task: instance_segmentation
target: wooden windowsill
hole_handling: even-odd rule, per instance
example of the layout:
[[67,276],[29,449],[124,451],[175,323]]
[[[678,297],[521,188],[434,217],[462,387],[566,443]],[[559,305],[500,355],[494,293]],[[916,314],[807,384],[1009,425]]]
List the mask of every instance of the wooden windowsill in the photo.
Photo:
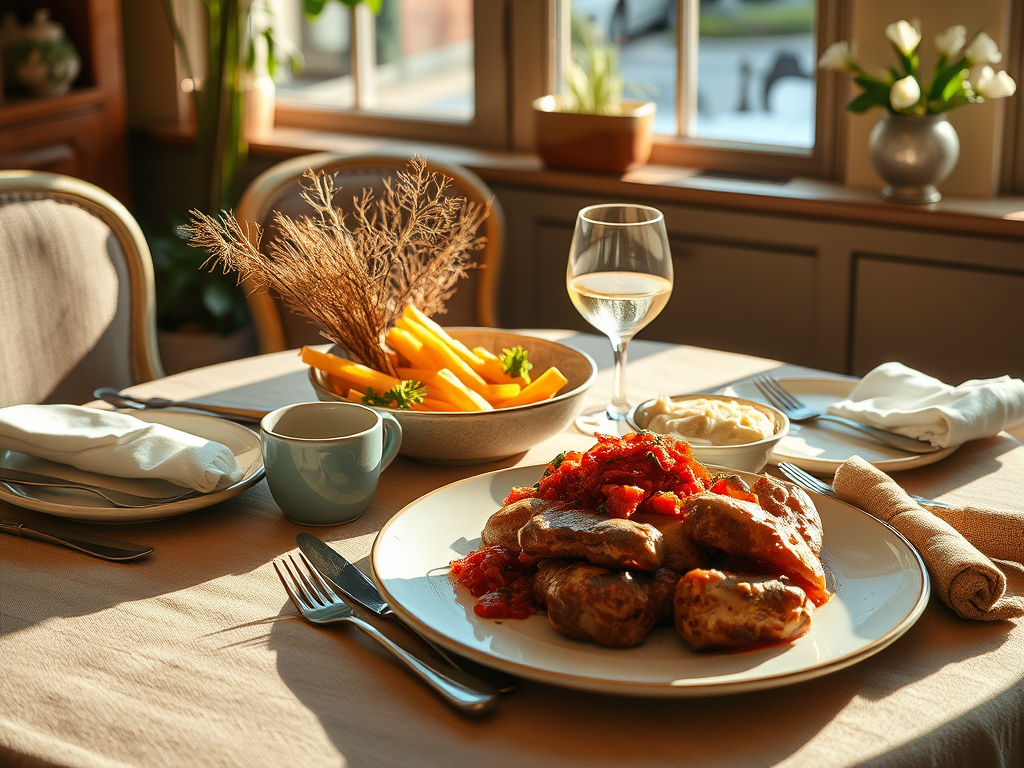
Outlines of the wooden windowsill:
[[[537,155],[369,136],[352,135],[279,127],[264,139],[250,143],[250,152],[254,155],[283,158],[323,151],[351,154],[378,153],[420,154],[437,161],[457,163],[471,169],[490,184],[503,184],[646,201],[683,204],[829,220],[912,227],[1024,239],[1024,197],[1017,196],[988,199],[947,198],[936,204],[917,206],[888,203],[876,191],[849,188],[837,183],[805,178],[793,178],[781,184],[699,176],[699,169],[652,165],[618,176],[546,169]],[[153,140],[175,144],[191,144],[191,133],[178,128],[157,128],[149,131]]]

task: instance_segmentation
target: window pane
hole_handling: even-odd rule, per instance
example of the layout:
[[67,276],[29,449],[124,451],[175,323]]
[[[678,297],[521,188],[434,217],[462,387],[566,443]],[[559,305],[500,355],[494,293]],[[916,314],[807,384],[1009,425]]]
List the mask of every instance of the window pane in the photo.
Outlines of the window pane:
[[302,13],[302,0],[276,0],[274,9],[282,34],[300,51],[304,64],[300,74],[293,74],[287,66],[283,80],[277,84],[277,96],[280,100],[328,108],[351,108],[355,106],[355,90],[351,70],[351,16],[347,8],[340,3],[328,3],[316,21],[310,22]]
[[420,119],[450,119],[469,122],[474,116],[474,57],[472,0],[384,0],[380,13],[373,19],[373,55],[364,59],[368,72],[357,105],[351,58],[352,44],[351,13],[342,3],[328,3],[319,19],[311,24],[301,16],[302,0],[275,0],[282,8],[278,17],[291,17],[300,34],[290,38],[297,41],[306,63],[303,73],[278,86],[281,99],[327,107],[350,108]]
[[703,0],[700,5],[695,137],[809,148],[814,147],[815,105],[815,0]]
[[656,102],[656,133],[675,135],[677,131],[676,111],[677,51],[675,30],[676,14],[676,0],[571,0],[572,25],[571,37],[574,58],[582,62],[588,38],[600,44],[615,43],[618,49],[619,62],[624,83],[624,98]]

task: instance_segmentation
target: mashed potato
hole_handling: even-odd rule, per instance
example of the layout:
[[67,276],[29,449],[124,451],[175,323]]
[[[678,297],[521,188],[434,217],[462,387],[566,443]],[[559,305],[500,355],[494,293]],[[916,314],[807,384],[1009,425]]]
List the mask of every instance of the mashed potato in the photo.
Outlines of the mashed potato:
[[704,398],[695,398],[674,402],[668,397],[662,396],[646,411],[647,421],[645,429],[678,437],[694,445],[737,445],[759,441],[772,436],[776,430],[773,420],[763,412],[750,405],[729,401]]

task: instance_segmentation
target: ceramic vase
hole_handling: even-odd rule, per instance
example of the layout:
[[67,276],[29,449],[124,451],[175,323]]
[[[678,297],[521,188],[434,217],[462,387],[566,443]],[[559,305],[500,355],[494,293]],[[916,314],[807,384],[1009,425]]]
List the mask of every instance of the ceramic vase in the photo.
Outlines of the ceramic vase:
[[919,116],[886,114],[874,127],[869,138],[870,155],[874,166],[886,184],[881,196],[896,203],[923,204],[938,202],[942,197],[936,185],[945,180],[955,167],[959,154],[959,141],[956,132],[944,114]]
[[24,27],[21,39],[13,46],[14,67],[17,81],[34,96],[52,96],[67,93],[80,72],[81,60],[74,46],[65,34],[63,26],[50,20],[48,9],[36,10],[33,22]]

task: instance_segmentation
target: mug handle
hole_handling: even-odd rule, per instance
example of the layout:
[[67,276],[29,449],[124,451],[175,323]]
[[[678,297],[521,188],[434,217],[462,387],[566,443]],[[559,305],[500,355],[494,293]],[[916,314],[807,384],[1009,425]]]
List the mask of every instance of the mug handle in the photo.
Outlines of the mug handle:
[[384,433],[384,448],[381,466],[381,471],[385,470],[393,461],[398,454],[402,443],[402,428],[398,420],[392,415],[388,413],[378,411],[383,423]]

